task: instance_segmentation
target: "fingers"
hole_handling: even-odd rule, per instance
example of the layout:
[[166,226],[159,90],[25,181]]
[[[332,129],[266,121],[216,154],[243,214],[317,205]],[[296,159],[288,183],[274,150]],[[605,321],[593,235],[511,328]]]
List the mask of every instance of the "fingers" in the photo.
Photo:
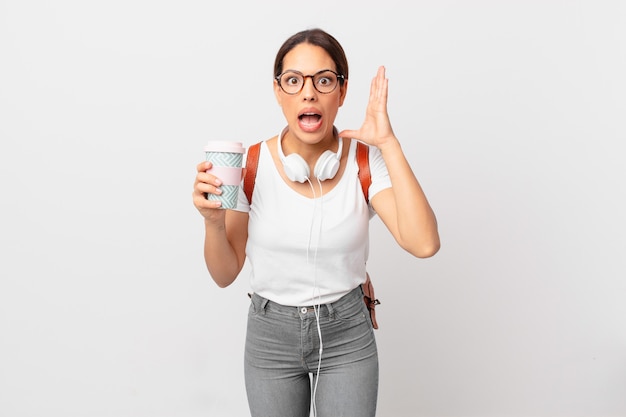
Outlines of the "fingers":
[[207,193],[202,193],[195,187],[192,196],[193,204],[203,217],[208,218],[212,215],[212,211],[221,207],[221,202],[216,200],[211,200],[207,199]]
[[377,71],[371,82],[368,106],[367,107],[365,121],[359,130],[344,130],[339,133],[339,137],[346,138],[352,138],[361,140],[367,143],[376,144],[376,138],[387,136],[390,130],[390,126],[387,114],[388,80],[386,77],[386,70],[384,66],[380,66]]
[[207,218],[211,216],[211,210],[218,209],[221,207],[221,202],[216,200],[211,200],[207,199],[205,193],[199,193],[195,188],[192,195],[193,203],[196,208],[201,214],[203,217]]
[[203,210],[206,209],[213,209],[218,208],[222,205],[220,201],[207,200],[206,196],[209,194],[220,195],[223,191],[219,188],[222,184],[222,181],[218,178],[211,174],[206,172],[212,166],[210,162],[203,162],[197,165],[197,173],[194,185],[193,196],[193,202],[197,209],[204,215]]
[[218,179],[210,178],[210,176],[207,180],[206,174],[198,174],[194,187],[194,191],[201,195],[210,194],[220,195],[223,191],[218,187],[221,183]]
[[212,162],[206,161],[197,165],[197,171],[198,173],[196,177],[197,181],[202,182],[213,185],[218,187],[223,184],[220,179],[213,175],[208,173],[207,171],[212,168]]
[[371,103],[378,106],[386,104],[388,91],[388,80],[385,76],[386,71],[384,66],[380,66],[375,77],[373,78],[371,83],[370,98]]
[[204,172],[211,168],[212,164],[210,161],[204,161],[200,163],[199,163],[196,168],[198,172]]

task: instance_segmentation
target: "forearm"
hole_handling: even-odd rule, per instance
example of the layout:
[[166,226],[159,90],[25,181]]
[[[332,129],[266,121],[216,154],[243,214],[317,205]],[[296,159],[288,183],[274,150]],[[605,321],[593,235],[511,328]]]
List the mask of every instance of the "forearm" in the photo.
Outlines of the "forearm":
[[207,220],[205,220],[205,231],[204,254],[205,262],[208,270],[212,278],[219,287],[225,287],[231,284],[237,277],[243,266],[244,260],[237,252],[230,241],[226,232],[226,226],[223,224],[218,225],[212,224]]
[[420,257],[428,257],[433,255],[438,251],[440,244],[436,217],[428,201],[403,152],[399,141],[395,137],[379,147],[388,170],[392,185],[392,193],[395,205],[395,220],[396,224],[392,226],[396,231],[394,235],[402,247],[414,255]]

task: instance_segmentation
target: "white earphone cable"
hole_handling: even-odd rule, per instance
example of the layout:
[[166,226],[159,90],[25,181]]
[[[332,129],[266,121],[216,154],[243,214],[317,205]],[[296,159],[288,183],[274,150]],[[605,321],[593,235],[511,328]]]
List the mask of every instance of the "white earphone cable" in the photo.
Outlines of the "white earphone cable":
[[[316,395],[321,367],[323,348],[323,343],[320,323],[321,295],[317,286],[317,258],[319,243],[321,236],[323,215],[323,193],[321,181],[316,178],[319,186],[320,192],[319,200],[320,204],[320,219],[318,225],[318,229],[317,233],[318,239],[317,243],[315,247],[313,262],[313,274],[314,282],[312,298],[312,303],[316,319],[319,342],[318,362],[317,371],[313,376],[314,380],[312,395],[312,399],[313,417],[317,416],[316,401]],[[313,192],[313,196],[317,205],[317,200],[313,186],[311,182],[309,182]]]

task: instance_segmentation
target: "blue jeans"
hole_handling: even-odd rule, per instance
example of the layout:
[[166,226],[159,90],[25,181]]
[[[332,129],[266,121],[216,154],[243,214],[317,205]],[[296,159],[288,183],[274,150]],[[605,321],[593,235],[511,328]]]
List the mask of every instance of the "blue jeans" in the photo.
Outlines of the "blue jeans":
[[245,350],[245,376],[247,395],[252,417],[308,417],[312,406],[316,411],[317,417],[375,417],[378,388],[378,356],[374,332],[367,308],[364,303],[360,286],[336,302],[318,307],[322,346],[321,364],[318,381],[319,348],[318,323],[313,307],[292,307],[280,305],[252,293],[249,312]]

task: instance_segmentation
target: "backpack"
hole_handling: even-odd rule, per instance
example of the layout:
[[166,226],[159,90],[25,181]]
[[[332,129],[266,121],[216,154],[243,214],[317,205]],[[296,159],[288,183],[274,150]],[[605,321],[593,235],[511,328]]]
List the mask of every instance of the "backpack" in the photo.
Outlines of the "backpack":
[[[250,205],[251,203],[253,194],[261,142],[259,142],[248,147],[245,172],[243,182],[243,189]],[[358,140],[357,145],[356,155],[359,168],[358,173],[364,197],[367,203],[369,203],[369,195],[368,191],[371,184],[371,173],[369,167],[369,147]],[[378,329],[375,313],[375,306],[381,303],[375,296],[373,286],[368,273],[366,273],[366,282],[361,285],[364,296],[364,301],[369,311],[372,324],[374,329]]]

